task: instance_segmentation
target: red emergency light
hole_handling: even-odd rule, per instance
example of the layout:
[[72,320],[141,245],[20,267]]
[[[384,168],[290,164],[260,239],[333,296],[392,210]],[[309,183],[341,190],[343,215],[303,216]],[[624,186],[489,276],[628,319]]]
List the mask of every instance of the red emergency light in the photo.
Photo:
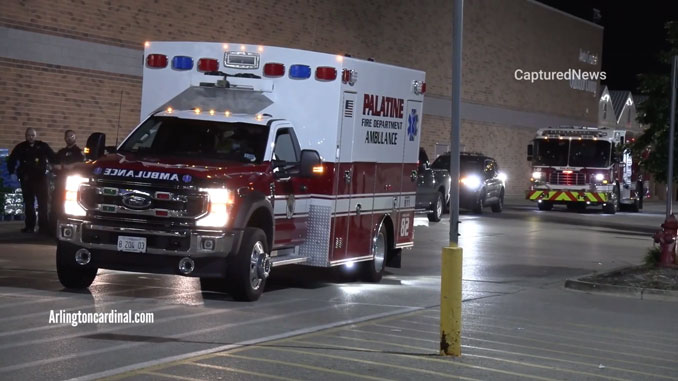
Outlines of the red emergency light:
[[331,67],[321,66],[323,67],[318,67],[317,66],[315,75],[316,79],[326,81],[331,81],[336,79],[337,75],[337,71],[335,68]]
[[284,75],[285,73],[285,68],[284,64],[278,63],[267,63],[266,65],[265,63],[263,70],[263,74],[268,77],[280,77]]
[[146,62],[147,66],[153,68],[163,68],[167,67],[168,61],[168,59],[166,55],[160,54],[149,54],[147,57]]
[[203,72],[211,72],[218,71],[219,67],[219,65],[218,60],[209,58],[202,58],[200,59],[199,59],[197,67],[198,71]]

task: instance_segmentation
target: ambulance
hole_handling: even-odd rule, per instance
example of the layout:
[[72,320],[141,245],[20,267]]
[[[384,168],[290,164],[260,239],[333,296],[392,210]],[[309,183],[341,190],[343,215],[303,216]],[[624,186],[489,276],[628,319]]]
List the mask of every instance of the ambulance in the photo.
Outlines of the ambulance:
[[57,271],[60,282],[67,288],[89,288],[100,268],[199,277],[203,288],[227,290],[236,300],[255,301],[261,296],[272,268],[290,264],[318,267],[356,266],[364,281],[380,282],[386,265],[399,267],[402,249],[413,247],[415,198],[423,100],[426,87],[424,72],[350,57],[280,47],[202,42],[148,42],[145,46],[140,124],[117,146],[106,148],[104,134],[94,132],[87,141],[86,151],[89,160],[67,177],[64,204],[65,213],[58,223]]

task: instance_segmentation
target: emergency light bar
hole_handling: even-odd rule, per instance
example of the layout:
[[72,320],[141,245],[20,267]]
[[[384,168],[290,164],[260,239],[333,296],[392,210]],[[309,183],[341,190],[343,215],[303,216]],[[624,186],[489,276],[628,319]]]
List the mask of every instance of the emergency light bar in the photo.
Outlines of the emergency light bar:
[[603,137],[607,136],[607,132],[594,131],[580,130],[548,130],[542,132],[542,136],[549,137]]

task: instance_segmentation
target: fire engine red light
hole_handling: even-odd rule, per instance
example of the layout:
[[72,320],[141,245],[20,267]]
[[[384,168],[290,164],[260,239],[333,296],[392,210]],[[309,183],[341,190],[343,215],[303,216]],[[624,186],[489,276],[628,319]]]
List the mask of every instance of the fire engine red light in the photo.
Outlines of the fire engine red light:
[[320,80],[329,81],[335,80],[337,76],[337,71],[335,68],[331,67],[319,67],[316,69],[316,73],[315,75],[316,79]]
[[264,65],[263,72],[265,76],[270,77],[280,77],[284,75],[285,73],[285,67],[283,64],[279,63],[268,63]]
[[571,174],[574,172],[571,170],[565,170],[564,169],[563,174]]
[[203,72],[209,72],[218,71],[219,67],[219,65],[218,60],[214,59],[206,58],[203,58],[199,59],[197,67],[198,71]]
[[156,216],[165,217],[167,217],[169,214],[170,213],[166,210],[156,210]]
[[166,55],[160,54],[149,54],[147,57],[146,62],[147,66],[153,68],[163,68],[167,67],[168,61],[168,59]]
[[170,196],[170,194],[169,193],[161,192],[157,192],[156,194],[156,198],[160,200],[169,200]]
[[421,89],[421,93],[424,94],[426,93],[426,83],[424,82],[423,81]]

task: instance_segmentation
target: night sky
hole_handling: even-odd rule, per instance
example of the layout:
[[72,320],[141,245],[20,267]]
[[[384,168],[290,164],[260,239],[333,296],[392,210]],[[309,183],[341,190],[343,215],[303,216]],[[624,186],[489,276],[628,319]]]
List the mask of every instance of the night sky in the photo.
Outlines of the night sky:
[[[543,3],[586,20],[594,22],[604,27],[602,62],[602,70],[607,73],[607,80],[602,82],[612,90],[630,90],[636,94],[638,83],[636,76],[639,73],[664,71],[669,74],[670,68],[659,64],[658,53],[668,48],[664,26],[667,21],[678,20],[678,1],[672,0],[624,1],[602,0],[537,0]],[[597,21],[593,20],[594,8],[599,9],[601,18]]]

